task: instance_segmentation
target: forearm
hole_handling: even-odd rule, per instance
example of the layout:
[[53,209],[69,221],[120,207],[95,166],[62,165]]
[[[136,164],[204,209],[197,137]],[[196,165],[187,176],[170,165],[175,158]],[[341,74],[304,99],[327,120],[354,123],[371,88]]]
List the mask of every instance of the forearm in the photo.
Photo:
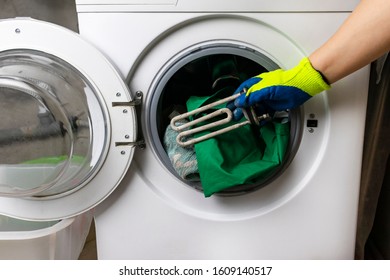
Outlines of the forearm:
[[340,28],[325,44],[310,55],[309,58],[314,68],[321,72],[327,79],[330,84],[331,84],[348,75],[368,64],[390,50],[390,0],[362,0],[353,12]]

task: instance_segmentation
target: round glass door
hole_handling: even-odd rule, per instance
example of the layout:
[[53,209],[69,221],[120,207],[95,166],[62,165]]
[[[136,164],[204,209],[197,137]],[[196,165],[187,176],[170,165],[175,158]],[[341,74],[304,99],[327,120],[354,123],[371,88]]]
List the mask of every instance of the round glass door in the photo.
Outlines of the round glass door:
[[95,89],[79,71],[63,60],[55,56],[38,51],[20,49],[0,52],[0,192],[0,196],[29,197],[50,197],[66,194],[75,190],[87,183],[100,166],[107,150],[107,121],[108,117]]

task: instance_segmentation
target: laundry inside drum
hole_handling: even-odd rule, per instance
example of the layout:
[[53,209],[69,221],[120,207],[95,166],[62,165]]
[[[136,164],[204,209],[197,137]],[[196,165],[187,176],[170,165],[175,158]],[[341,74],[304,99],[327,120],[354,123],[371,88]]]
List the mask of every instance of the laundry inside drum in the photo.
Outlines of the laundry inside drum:
[[[240,84],[249,78],[273,69],[261,62],[236,54],[216,54],[204,55],[193,59],[171,72],[167,81],[162,88],[157,108],[157,126],[159,138],[169,159],[164,161],[172,173],[188,185],[203,192],[206,197],[213,195],[235,195],[247,193],[265,186],[271,181],[281,174],[293,157],[298,135],[299,111],[275,112],[274,118],[261,122],[260,126],[249,124],[187,147],[180,146],[176,138],[179,133],[171,128],[170,122],[173,117],[179,114],[194,110],[205,105],[232,95]],[[181,124],[210,113],[217,109],[213,109],[189,118],[180,119]],[[219,129],[220,127],[193,134],[187,138],[195,138]],[[232,121],[223,126],[226,127],[246,120],[243,118],[237,122]],[[219,108],[225,108],[227,104],[221,104]]]

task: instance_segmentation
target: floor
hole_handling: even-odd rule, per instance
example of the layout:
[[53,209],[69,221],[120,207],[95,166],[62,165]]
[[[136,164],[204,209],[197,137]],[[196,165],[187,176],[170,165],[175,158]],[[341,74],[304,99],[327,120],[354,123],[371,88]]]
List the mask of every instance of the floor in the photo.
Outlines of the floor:
[[96,238],[95,231],[95,225],[93,221],[91,227],[91,228],[87,237],[86,240],[84,247],[80,255],[79,260],[97,260]]

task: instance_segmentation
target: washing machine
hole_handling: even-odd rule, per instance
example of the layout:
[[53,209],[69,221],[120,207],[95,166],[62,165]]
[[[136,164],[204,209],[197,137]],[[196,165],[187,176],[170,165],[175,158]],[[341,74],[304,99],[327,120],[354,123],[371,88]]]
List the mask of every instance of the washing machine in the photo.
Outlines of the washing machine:
[[211,94],[215,85],[232,87],[250,76],[280,68],[291,68],[326,41],[337,30],[359,1],[251,1],[127,0],[115,1],[95,0],[76,0],[80,35],[48,23],[27,19],[14,19],[0,22],[0,54],[1,110],[1,183],[0,214],[30,220],[56,220],[77,215],[94,208],[98,255],[99,259],[354,259],[355,238],[369,69],[366,67],[332,85],[331,89],[311,99],[298,109],[282,112],[288,127],[283,159],[263,176],[240,183],[206,196],[203,181],[184,178],[172,163],[165,142],[170,117],[176,108],[182,108],[192,96]]

